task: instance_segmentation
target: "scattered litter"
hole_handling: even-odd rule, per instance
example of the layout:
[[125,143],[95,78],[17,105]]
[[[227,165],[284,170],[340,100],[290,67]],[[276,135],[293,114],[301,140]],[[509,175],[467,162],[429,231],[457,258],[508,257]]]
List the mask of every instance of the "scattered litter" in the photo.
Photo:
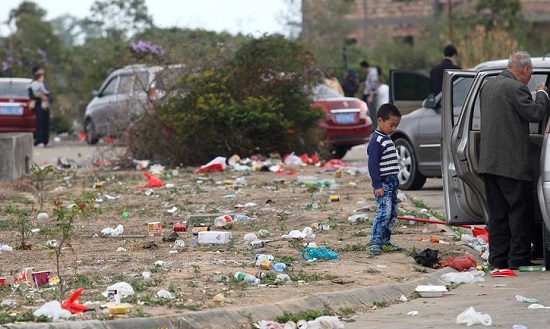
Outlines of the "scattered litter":
[[350,222],[352,224],[356,224],[362,222],[364,222],[368,220],[368,215],[364,213],[360,213],[362,214],[355,214],[348,217],[348,222]]
[[146,169],[149,165],[150,161],[148,160],[133,160],[133,162],[136,166],[136,170],[142,170]]
[[155,164],[150,166],[149,171],[154,175],[161,175],[163,172],[165,168],[165,167],[159,164]]
[[301,255],[303,259],[307,261],[320,260],[324,260],[337,259],[339,255],[335,252],[326,248],[325,246],[321,246],[323,247],[317,249],[311,248],[304,248],[302,251]]
[[161,260],[159,260],[155,262],[154,265],[157,266],[161,267],[165,265],[165,262]]
[[461,272],[455,273],[457,272],[446,273],[441,276],[441,280],[450,283],[466,283],[470,284],[480,282],[484,282],[484,278],[485,272],[478,270],[474,270],[467,272]]
[[226,158],[224,157],[219,156],[212,160],[208,163],[207,164],[200,167],[196,172],[197,173],[219,172],[223,172],[225,170],[226,166]]
[[409,316],[414,316],[419,314],[419,312],[417,311],[410,311],[406,314]]
[[62,309],[61,304],[59,301],[54,300],[46,303],[33,312],[33,315],[36,317],[45,316],[50,317],[53,321],[57,321],[61,318],[68,318],[71,316],[71,312],[68,310]]
[[101,233],[105,236],[118,236],[124,233],[124,229],[122,224],[118,224],[116,228],[110,228],[108,227],[101,230]]
[[415,291],[419,293],[421,297],[429,298],[438,297],[442,297],[445,292],[447,292],[447,288],[445,286],[427,285],[420,285],[415,288]]
[[438,256],[438,250],[435,250],[428,248],[424,250],[417,254],[413,255],[414,260],[419,264],[426,267],[435,268],[439,268],[440,266]]
[[164,185],[164,183],[157,177],[153,176],[147,172],[144,172],[144,175],[147,179],[146,185],[138,186],[138,188],[152,188],[163,187]]
[[119,252],[127,252],[127,249],[122,247],[119,247],[114,251]]
[[399,299],[400,302],[407,302],[408,300],[408,299],[405,295],[401,295],[401,297]]
[[50,217],[49,216],[48,214],[44,212],[41,212],[37,214],[37,219],[40,220],[46,220]]
[[251,233],[246,233],[244,237],[244,241],[245,241],[249,242],[258,240],[257,236],[255,235],[257,234]]
[[513,270],[507,269],[499,269],[491,271],[490,276],[493,277],[509,277],[516,276],[515,272]]
[[517,301],[524,303],[536,303],[539,301],[535,298],[533,298],[525,297],[520,295],[516,295],[515,297]]
[[454,258],[449,256],[446,262],[448,266],[458,271],[466,271],[472,268],[476,268],[477,264],[477,261],[471,256],[466,254],[461,256],[455,257]]
[[492,322],[491,316],[487,314],[483,314],[479,312],[476,312],[474,308],[470,307],[463,312],[457,316],[456,323],[459,324],[465,324],[468,326],[475,324],[481,324],[485,326],[491,326]]
[[145,279],[149,279],[151,276],[151,272],[149,271],[143,271],[142,273],[142,277]]
[[83,288],[79,288],[73,292],[70,297],[61,304],[61,307],[66,310],[73,314],[78,313],[80,313],[88,310],[88,307],[79,303],[78,302],[77,300],[81,295],[83,291]]
[[156,294],[159,298],[168,299],[172,299],[174,298],[172,294],[169,291],[165,290],[159,290]]
[[213,297],[213,301],[219,303],[223,302],[224,300],[225,302],[225,295],[223,293],[219,293],[217,294]]
[[0,251],[13,251],[13,248],[6,244],[4,244],[0,243]]
[[528,309],[550,309],[550,307],[535,303],[530,305],[529,304]]
[[131,285],[125,282],[119,282],[107,287],[107,288],[108,289],[101,294],[106,298],[108,297],[110,289],[111,290],[116,290],[122,299],[123,298],[133,295],[135,292]]

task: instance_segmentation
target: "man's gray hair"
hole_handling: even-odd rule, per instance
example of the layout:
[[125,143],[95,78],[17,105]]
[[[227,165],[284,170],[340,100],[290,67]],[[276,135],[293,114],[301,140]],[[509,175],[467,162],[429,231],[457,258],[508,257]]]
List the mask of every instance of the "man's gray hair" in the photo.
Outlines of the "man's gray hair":
[[522,51],[518,51],[511,54],[508,60],[508,67],[532,67],[532,62],[530,56],[527,52]]

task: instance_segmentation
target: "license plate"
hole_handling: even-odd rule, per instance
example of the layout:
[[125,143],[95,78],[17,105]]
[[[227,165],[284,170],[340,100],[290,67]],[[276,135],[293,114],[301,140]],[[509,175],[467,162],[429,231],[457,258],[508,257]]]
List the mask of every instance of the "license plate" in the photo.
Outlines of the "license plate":
[[335,122],[341,124],[345,124],[354,123],[355,121],[355,114],[353,113],[338,113],[336,114],[335,115]]
[[0,107],[0,114],[5,115],[22,116],[23,114],[23,108],[18,106],[4,106]]

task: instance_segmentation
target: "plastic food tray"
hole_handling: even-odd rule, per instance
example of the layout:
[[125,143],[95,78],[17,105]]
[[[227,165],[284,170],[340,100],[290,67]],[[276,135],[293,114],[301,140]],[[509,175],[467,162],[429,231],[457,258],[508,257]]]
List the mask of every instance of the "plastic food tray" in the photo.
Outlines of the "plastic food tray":
[[433,298],[434,297],[442,297],[444,292],[448,292],[445,286],[425,285],[420,285],[416,287],[415,291],[419,293],[421,297]]

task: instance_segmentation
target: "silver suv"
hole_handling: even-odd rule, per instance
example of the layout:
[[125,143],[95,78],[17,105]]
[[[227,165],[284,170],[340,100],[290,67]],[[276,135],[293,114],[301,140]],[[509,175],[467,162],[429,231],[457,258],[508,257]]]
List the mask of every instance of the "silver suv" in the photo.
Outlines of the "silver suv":
[[107,136],[113,137],[122,136],[129,125],[146,110],[151,108],[151,102],[165,95],[166,91],[173,86],[185,66],[177,64],[166,66],[130,65],[112,72],[103,83],[99,91],[94,91],[92,101],[87,105],[84,118],[84,128],[88,144],[94,144],[98,142],[99,138]]
[[[446,72],[444,77],[441,106],[436,109],[441,119],[440,124],[442,128],[441,155],[446,217],[449,224],[486,224],[488,219],[487,204],[483,180],[478,173],[479,147],[480,135],[482,130],[480,118],[479,91],[485,81],[492,79],[506,67],[507,61],[501,60],[485,63],[475,71],[459,70]],[[540,233],[534,241],[541,241],[535,244],[544,255],[545,266],[550,266],[550,203],[550,148],[548,116],[540,123],[530,123],[529,128],[530,136],[529,157],[532,165],[533,181],[537,182],[534,193],[538,196],[535,200],[535,222],[540,225]],[[537,85],[544,84],[548,86],[550,82],[550,60],[542,58],[532,58],[533,72],[528,88],[534,92]],[[455,93],[463,93],[464,97],[457,101]],[[462,92],[463,85],[469,85]]]

